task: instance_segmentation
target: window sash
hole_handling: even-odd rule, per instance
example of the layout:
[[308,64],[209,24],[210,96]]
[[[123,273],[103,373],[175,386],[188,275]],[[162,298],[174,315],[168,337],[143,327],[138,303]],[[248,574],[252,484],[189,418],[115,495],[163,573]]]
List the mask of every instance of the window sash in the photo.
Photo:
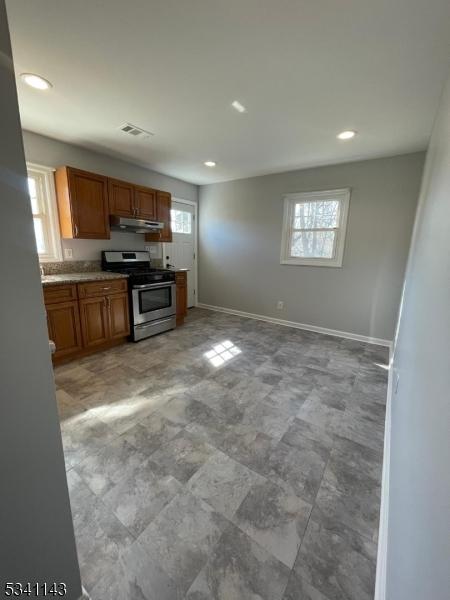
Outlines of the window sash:
[[[35,202],[38,212],[33,212],[33,223],[38,220],[41,224],[42,232],[42,241],[43,248],[38,249],[38,241],[36,238],[36,247],[40,262],[53,261],[62,261],[61,245],[59,231],[59,223],[57,215],[56,199],[53,176],[54,169],[33,164],[27,162],[27,177],[35,182]],[[30,191],[29,193],[30,205],[32,203]],[[33,233],[36,235],[34,228]]]
[[[331,191],[292,194],[285,195],[284,217],[282,236],[282,245],[280,262],[283,264],[302,265],[321,266],[342,266],[342,263],[350,193],[350,189],[331,190]],[[295,215],[296,205],[300,203],[311,203],[330,200],[339,201],[338,226],[317,228],[311,227],[300,228],[295,226]],[[320,232],[334,232],[333,252],[331,257],[315,256],[301,256],[293,255],[292,251],[295,233],[309,233],[313,234]]]

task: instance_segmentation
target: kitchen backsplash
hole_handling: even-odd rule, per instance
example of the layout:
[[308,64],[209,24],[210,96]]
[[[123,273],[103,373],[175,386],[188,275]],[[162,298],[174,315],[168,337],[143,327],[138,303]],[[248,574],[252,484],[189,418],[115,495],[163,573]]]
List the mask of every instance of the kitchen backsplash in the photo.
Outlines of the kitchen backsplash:
[[101,270],[101,260],[87,260],[85,261],[71,261],[51,262],[41,263],[40,265],[45,275],[72,273],[83,272],[93,272]]

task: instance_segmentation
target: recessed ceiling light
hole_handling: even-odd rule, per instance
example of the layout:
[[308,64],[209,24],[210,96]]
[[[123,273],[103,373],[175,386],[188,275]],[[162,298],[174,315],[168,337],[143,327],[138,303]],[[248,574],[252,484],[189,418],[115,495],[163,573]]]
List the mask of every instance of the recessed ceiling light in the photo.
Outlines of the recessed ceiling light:
[[347,140],[351,139],[356,136],[356,131],[352,130],[347,130],[343,131],[337,135],[337,138],[341,140]]
[[211,161],[209,160],[204,162],[204,165],[208,167],[214,167],[216,166],[216,162],[215,161]]
[[25,83],[30,86],[37,89],[41,90],[45,90],[53,87],[51,83],[47,80],[43,78],[38,75],[30,73],[22,73],[20,76]]
[[231,106],[236,110],[241,113],[242,113],[246,112],[246,108],[238,101],[236,100],[232,102]]

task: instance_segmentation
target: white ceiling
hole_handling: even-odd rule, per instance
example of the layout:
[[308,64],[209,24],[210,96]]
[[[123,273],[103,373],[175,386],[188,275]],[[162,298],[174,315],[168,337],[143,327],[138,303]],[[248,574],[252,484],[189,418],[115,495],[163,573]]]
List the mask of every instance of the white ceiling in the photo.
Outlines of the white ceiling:
[[[23,128],[119,157],[198,184],[310,166],[414,151],[426,147],[442,86],[450,65],[450,2],[446,0],[132,0],[11,0],[7,2],[16,72],[35,72],[50,80],[54,87],[45,93],[33,90],[18,79],[19,99]],[[117,127],[128,121],[156,134],[143,141],[124,135]],[[336,132],[351,128],[360,133],[352,142],[337,141]],[[249,109],[241,115],[229,106],[236,98]],[[218,162],[213,170],[202,165],[208,158]]]

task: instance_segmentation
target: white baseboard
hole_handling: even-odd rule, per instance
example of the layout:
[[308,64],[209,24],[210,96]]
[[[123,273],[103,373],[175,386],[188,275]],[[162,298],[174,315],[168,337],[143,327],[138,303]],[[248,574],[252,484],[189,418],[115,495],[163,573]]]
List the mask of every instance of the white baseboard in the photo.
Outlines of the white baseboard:
[[226,313],[249,318],[268,322],[280,325],[319,333],[327,335],[360,341],[367,343],[384,346],[391,348],[392,344],[390,340],[365,336],[357,334],[310,325],[271,317],[263,315],[254,314],[232,309],[205,304],[198,302],[197,307],[219,312]]
[[377,558],[375,590],[374,600],[386,600],[386,578],[388,539],[389,501],[390,456],[391,426],[391,410],[393,387],[393,351],[391,346],[389,365],[389,370],[384,439],[381,498]]

